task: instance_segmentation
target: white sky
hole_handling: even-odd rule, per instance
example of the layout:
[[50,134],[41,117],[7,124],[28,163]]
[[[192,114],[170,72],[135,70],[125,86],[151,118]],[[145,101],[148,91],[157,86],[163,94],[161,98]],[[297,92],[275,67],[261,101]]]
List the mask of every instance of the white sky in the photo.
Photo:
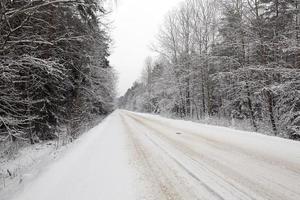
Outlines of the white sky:
[[119,75],[118,91],[119,95],[122,95],[132,86],[133,82],[139,78],[147,56],[153,55],[153,53],[149,47],[151,43],[155,42],[155,38],[159,30],[160,25],[163,24],[164,18],[168,11],[175,7],[181,0],[118,0],[118,4],[112,15],[113,19],[113,25],[112,38],[114,42],[110,59],[111,64],[117,71]]

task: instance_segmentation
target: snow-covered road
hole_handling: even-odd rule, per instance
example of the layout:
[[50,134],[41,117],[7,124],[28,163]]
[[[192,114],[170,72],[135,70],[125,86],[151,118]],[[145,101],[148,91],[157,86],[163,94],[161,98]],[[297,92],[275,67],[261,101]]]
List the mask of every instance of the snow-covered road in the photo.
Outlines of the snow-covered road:
[[218,127],[177,120],[172,120],[150,115],[140,114],[118,110],[111,115],[102,123],[87,133],[67,152],[58,161],[44,169],[33,181],[27,183],[23,190],[16,194],[13,199],[18,200],[127,200],[139,200],[182,199],[186,200],[203,199],[213,200],[218,199],[226,199],[230,200],[241,199],[264,199],[277,200],[300,199],[300,142]]

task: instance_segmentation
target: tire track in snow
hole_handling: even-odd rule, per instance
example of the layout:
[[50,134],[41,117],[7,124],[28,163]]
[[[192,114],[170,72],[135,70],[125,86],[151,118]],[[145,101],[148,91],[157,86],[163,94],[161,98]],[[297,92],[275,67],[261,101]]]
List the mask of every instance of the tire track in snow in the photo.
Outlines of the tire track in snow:
[[[215,190],[203,181],[191,170],[179,159],[168,151],[160,144],[156,142],[158,138],[153,139],[153,138],[148,135],[150,134],[146,134],[146,137],[158,148],[159,148],[165,153],[175,162],[193,178],[203,187],[210,193],[212,194],[219,199],[224,200],[224,198]],[[214,175],[210,177],[212,178],[217,177],[225,182],[232,187],[236,191],[232,192],[227,188],[222,186],[222,183],[218,185],[224,189],[224,190],[228,190],[231,194],[231,198],[234,197],[237,199],[242,199],[240,198],[255,200],[256,198],[251,197],[251,196],[235,186],[231,183],[226,180],[210,170],[208,167],[203,166],[203,163],[201,163],[190,156],[188,154],[177,149],[181,154],[182,152],[184,156],[189,160],[189,164],[193,163],[197,165],[196,167],[201,168],[202,168],[202,170],[210,171],[208,172]],[[143,124],[145,127],[154,131],[158,131],[157,130]],[[138,123],[142,124],[139,120],[133,119],[134,120]],[[219,181],[215,181],[216,183]],[[236,194],[240,193],[240,195]]]
[[[198,163],[198,165],[204,169],[203,166],[212,176],[212,178],[222,179],[221,182],[226,182],[228,188],[227,189],[235,191],[237,190],[243,196],[242,200],[246,198],[251,199],[288,199],[286,195],[281,196],[283,194],[273,188],[269,186],[269,188],[265,188],[264,185],[259,185],[246,177],[231,169],[215,160],[210,159],[206,159],[208,165],[205,166],[196,159],[190,156],[189,155],[193,154],[199,158],[199,152],[195,152],[195,149],[189,148],[186,144],[182,143],[181,144],[170,137],[165,133],[161,132],[161,130],[158,130],[156,126],[154,128],[147,123],[146,125],[144,121],[145,117],[141,117],[142,119],[139,118],[139,116],[128,114],[126,112],[126,115],[136,121],[136,123],[142,124],[144,126],[149,129],[152,129],[161,140],[161,136],[168,137],[163,140],[171,141],[173,145],[177,146],[177,149],[182,152],[182,148],[188,151],[188,155],[190,158],[194,162]],[[298,193],[284,186],[279,183],[274,183],[279,185],[279,187],[284,189],[289,192],[289,197],[292,199],[298,199],[299,195]],[[232,178],[240,186],[239,184],[243,184],[246,188],[247,192],[243,191],[241,188],[238,188],[234,185],[233,185],[232,181],[227,181],[227,178]],[[218,175],[217,171],[222,173],[226,176],[226,170],[229,176],[222,177]],[[262,181],[266,177],[255,177]],[[147,121],[151,121],[152,123],[156,123],[156,121],[146,119]],[[270,180],[266,180],[265,184],[270,183],[271,178]],[[160,126],[164,126],[162,124],[158,123]],[[168,130],[171,127],[167,126]],[[206,142],[205,140],[202,142]],[[252,195],[248,194],[251,193]],[[214,169],[214,171],[211,170]]]
[[[144,195],[148,195],[140,198],[144,199],[148,199],[146,200],[153,199],[161,199],[184,200],[180,196],[172,186],[173,185],[167,185],[163,183],[162,183],[161,179],[157,176],[157,170],[154,169],[159,167],[151,159],[152,162],[150,162],[149,156],[148,156],[144,146],[141,143],[132,130],[133,128],[126,121],[122,115],[122,121],[127,130],[130,140],[132,143],[134,147],[134,151],[136,152],[136,156],[140,165],[140,166],[135,168],[139,168],[138,170],[142,175],[141,179],[148,179],[144,181],[147,181],[149,185],[147,188],[150,190],[156,190],[156,192],[150,191],[146,191]],[[164,174],[164,178],[168,178],[165,176]],[[151,189],[148,188],[151,187]],[[142,167],[143,169],[140,168]]]

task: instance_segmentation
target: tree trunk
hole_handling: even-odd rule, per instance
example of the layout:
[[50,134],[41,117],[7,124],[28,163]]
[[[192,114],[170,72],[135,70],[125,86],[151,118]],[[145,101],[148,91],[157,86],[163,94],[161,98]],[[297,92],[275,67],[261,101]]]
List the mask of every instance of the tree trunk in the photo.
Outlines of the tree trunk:
[[201,83],[202,88],[201,86],[202,92],[202,118],[205,117],[206,113],[206,108],[205,93],[205,88],[204,79],[203,70],[202,72],[202,85]]
[[251,98],[251,95],[249,87],[248,82],[246,82],[247,98],[248,105],[250,113],[248,114],[250,114],[250,118],[252,126],[254,127],[254,131],[257,131],[258,130],[257,125],[255,119],[253,105]]
[[269,90],[266,94],[267,98],[268,109],[269,113],[270,120],[273,132],[274,132],[274,135],[278,135],[276,134],[278,133],[275,121],[274,112],[274,99],[272,94]]

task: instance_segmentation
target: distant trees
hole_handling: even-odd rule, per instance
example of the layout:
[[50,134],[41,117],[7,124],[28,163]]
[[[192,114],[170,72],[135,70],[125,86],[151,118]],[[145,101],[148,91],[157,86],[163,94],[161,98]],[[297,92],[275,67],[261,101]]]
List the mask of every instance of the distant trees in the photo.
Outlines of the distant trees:
[[114,73],[108,61],[110,39],[107,34],[107,28],[99,22],[106,15],[100,0],[16,0],[12,1],[4,0],[0,2],[0,112],[0,140],[28,139],[33,143],[35,137],[43,140],[56,138],[58,129],[67,126],[70,135],[76,134],[78,129],[93,116],[106,114],[112,110],[112,104],[114,96]]
[[[208,117],[226,119],[231,121],[238,120],[248,121],[255,132],[267,126],[270,133],[291,138],[300,138],[300,132],[300,77],[299,58],[300,54],[299,37],[299,21],[300,17],[299,2],[287,0],[276,1],[270,0],[225,0],[221,1],[207,0],[187,0],[174,10],[166,17],[166,21],[159,34],[155,50],[160,54],[159,60],[153,63],[159,63],[159,77],[150,84],[156,86],[152,96],[158,107],[149,111],[137,105],[130,108],[146,112],[163,112],[172,114],[179,117],[200,119]],[[138,90],[129,90],[125,96],[129,97],[121,104],[127,106],[134,101],[138,101],[139,97],[145,90],[141,89]],[[156,74],[156,70],[153,66],[151,74]],[[144,87],[142,82],[138,87]],[[138,94],[131,94],[135,92],[141,92]],[[149,97],[145,103],[149,103]]]

